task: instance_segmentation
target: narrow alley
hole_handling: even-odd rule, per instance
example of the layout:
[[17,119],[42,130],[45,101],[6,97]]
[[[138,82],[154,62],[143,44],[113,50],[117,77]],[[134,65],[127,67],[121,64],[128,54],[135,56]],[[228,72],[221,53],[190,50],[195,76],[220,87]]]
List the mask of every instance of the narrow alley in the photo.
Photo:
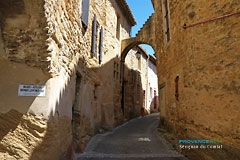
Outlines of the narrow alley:
[[240,160],[240,0],[137,0],[0,0],[0,91],[0,148],[0,160],[133,160],[181,160],[185,159],[194,160]]
[[157,112],[156,114],[152,114],[144,117],[140,117],[132,120],[115,129],[111,132],[108,132],[104,134],[99,134],[94,137],[89,143],[84,153],[78,156],[78,160],[100,160],[98,159],[105,160],[138,160],[182,160],[187,159],[181,155],[172,149],[172,148],[163,138],[159,137],[157,132],[157,128],[159,121],[159,115]]

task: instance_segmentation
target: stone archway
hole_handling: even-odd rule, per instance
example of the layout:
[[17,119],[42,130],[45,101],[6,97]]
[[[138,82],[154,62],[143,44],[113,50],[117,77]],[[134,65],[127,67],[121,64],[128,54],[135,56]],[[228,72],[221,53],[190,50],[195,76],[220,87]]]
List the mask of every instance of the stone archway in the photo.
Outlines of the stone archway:
[[[131,80],[125,80],[129,78],[130,77],[126,77],[127,75],[129,76],[129,72],[128,68],[126,71],[127,65],[128,63],[129,65],[129,59],[128,61],[126,57],[130,51],[132,56],[132,49],[134,50],[139,47],[138,46],[142,44],[146,44],[147,43],[136,41],[132,41],[135,39],[133,38],[131,39],[129,39],[132,43],[129,44],[123,51],[121,55],[120,69],[121,87],[122,87],[121,92],[121,106],[123,114],[125,113],[125,109],[123,108],[127,107],[124,105],[130,104],[126,101],[125,103],[125,97],[127,96],[128,98],[126,99],[129,99],[129,85],[130,87],[132,82],[128,82]],[[146,62],[148,62],[149,57],[150,56],[146,55],[147,57]],[[147,44],[148,45],[152,47],[153,48],[151,45]],[[125,60],[126,58],[126,63],[125,64]],[[155,49],[153,49],[154,51],[155,53]],[[141,90],[142,92],[142,88],[141,86]],[[144,91],[147,89],[146,87]],[[138,72],[137,70],[136,72]],[[125,93],[126,91],[127,93]],[[126,96],[124,95],[126,94]]]
[[141,44],[146,44],[152,46],[155,51],[156,42],[155,44],[155,29],[156,17],[156,13],[153,13],[148,19],[143,26],[138,32],[136,35],[136,37],[134,37],[122,40],[121,51],[121,61],[124,61],[126,56],[129,51],[130,50],[134,47]]
[[124,113],[124,69],[125,59],[129,51],[133,48],[141,44],[146,44],[152,46],[155,52],[155,31],[156,15],[154,12],[148,19],[143,26],[139,31],[136,36],[136,37],[129,38],[124,40],[122,40],[121,51],[121,75],[120,75],[122,82],[122,90],[121,92],[122,96],[121,103],[123,115]]

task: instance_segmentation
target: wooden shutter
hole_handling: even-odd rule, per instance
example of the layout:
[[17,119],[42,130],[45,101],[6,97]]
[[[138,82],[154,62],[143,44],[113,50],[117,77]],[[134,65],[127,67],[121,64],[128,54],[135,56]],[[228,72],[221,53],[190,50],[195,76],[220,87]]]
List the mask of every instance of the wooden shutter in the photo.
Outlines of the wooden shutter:
[[99,48],[99,64],[101,64],[102,60],[102,49],[103,45],[102,47],[103,43],[103,27],[101,27],[100,34]]
[[166,30],[167,42],[170,41],[170,35],[169,22],[169,15],[168,4],[168,0],[165,0],[165,10],[166,16],[165,14],[166,24]]
[[94,17],[93,23],[92,38],[92,52],[95,57],[96,54],[96,31],[97,23],[96,25],[97,19],[95,14]]
[[89,12],[89,8],[90,0],[82,0],[82,17],[81,17],[84,28],[87,28],[88,24]]

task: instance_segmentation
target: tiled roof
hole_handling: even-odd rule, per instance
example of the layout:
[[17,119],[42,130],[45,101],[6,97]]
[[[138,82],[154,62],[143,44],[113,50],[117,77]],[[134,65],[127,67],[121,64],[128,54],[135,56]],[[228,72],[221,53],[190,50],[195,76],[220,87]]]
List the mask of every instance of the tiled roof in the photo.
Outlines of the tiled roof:
[[116,0],[116,1],[118,4],[122,9],[124,14],[129,21],[132,26],[136,25],[136,22],[134,17],[126,1],[127,0]]

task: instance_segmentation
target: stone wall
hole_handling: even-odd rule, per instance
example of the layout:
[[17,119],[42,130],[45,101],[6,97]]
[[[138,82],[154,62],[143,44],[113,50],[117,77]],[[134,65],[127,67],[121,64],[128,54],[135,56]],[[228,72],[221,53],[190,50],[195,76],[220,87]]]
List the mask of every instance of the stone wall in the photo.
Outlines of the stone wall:
[[1,20],[0,26],[1,30],[0,41],[4,41],[4,44],[1,44],[1,52],[2,50],[1,56],[7,57],[10,60],[15,62],[24,63],[30,66],[38,67],[42,69],[47,72],[48,68],[48,63],[46,58],[48,55],[46,51],[47,47],[46,42],[47,37],[46,20],[43,13],[44,12],[43,5],[44,1],[28,1],[30,0],[24,1],[22,0],[18,1],[13,0],[9,1],[4,1],[0,2],[0,22]]
[[[240,63],[239,59],[240,55],[239,40],[239,15],[229,17],[185,29],[183,29],[184,24],[188,25],[239,11],[240,5],[239,1],[180,1],[176,0],[174,1],[169,1],[170,23],[170,29],[171,39],[168,44],[162,30],[164,29],[162,7],[161,2],[155,0],[154,5],[157,16],[156,43],[158,44],[157,49],[159,88],[164,88],[164,91],[160,89],[159,94],[164,94],[165,99],[163,104],[161,104],[161,120],[167,119],[163,122],[174,132],[185,137],[195,138],[202,137],[209,139],[220,139],[229,146],[235,148],[240,148],[239,144],[240,130],[239,122],[240,120],[240,112],[239,108],[240,100],[239,94],[240,90],[239,69]],[[175,96],[175,79],[179,75],[179,102]]]
[[[89,12],[89,26],[84,30],[81,20],[82,8],[82,0],[64,0],[20,1],[13,0],[6,2],[0,2],[0,75],[1,89],[7,92],[1,94],[0,107],[1,111],[0,116],[0,123],[3,128],[0,133],[0,159],[48,159],[71,158],[73,152],[80,152],[84,150],[85,146],[92,136],[99,131],[100,128],[109,129],[123,122],[120,100],[121,100],[121,91],[120,74],[117,80],[113,80],[114,64],[120,64],[120,55],[121,39],[128,38],[131,27],[121,8],[117,4],[115,0],[105,0],[100,2],[97,0],[91,0]],[[99,46],[99,35],[101,25],[104,29],[103,42],[103,59],[101,64],[99,64],[98,55],[94,57],[91,51],[92,39],[92,27],[94,14],[96,14],[97,20],[97,43]],[[46,85],[46,96],[42,97],[21,97],[17,95],[17,91],[20,84]],[[117,14],[120,18],[120,40],[116,36]],[[120,73],[120,68],[119,66],[118,71]]]

